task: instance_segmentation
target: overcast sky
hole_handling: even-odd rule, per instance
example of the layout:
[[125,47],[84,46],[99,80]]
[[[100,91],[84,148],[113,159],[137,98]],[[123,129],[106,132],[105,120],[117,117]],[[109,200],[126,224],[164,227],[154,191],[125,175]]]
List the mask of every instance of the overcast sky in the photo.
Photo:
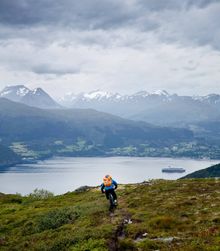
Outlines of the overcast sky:
[[160,89],[173,93],[192,95],[204,95],[210,93],[220,93],[220,0],[79,0],[0,0],[0,89],[6,85],[23,84],[30,88],[41,87],[55,97],[61,96],[69,91],[75,93],[97,89],[123,93],[131,93],[141,90],[154,91]]

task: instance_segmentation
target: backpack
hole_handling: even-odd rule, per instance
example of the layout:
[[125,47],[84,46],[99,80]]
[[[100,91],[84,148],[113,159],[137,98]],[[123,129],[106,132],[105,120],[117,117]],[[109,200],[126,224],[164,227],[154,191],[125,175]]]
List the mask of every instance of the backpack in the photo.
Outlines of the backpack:
[[109,187],[112,185],[112,177],[110,175],[106,175],[103,179],[104,186]]

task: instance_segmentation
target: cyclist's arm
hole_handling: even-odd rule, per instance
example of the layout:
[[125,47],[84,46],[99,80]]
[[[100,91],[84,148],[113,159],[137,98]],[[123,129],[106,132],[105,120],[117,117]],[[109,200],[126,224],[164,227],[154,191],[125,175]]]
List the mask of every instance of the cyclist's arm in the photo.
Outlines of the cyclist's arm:
[[103,182],[101,185],[101,192],[104,193],[104,189],[105,187]]
[[118,185],[116,181],[114,180],[113,179],[113,184],[115,189],[117,189]]

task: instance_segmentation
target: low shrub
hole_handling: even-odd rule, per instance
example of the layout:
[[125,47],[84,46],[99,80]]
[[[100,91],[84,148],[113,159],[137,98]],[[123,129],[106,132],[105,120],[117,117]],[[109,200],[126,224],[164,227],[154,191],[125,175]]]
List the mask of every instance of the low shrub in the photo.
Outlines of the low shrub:
[[44,189],[36,189],[32,192],[34,193],[30,193],[27,198],[29,199],[27,200],[33,201],[37,200],[41,200],[51,198],[55,195],[53,193]]
[[65,224],[72,223],[79,217],[79,212],[74,208],[63,208],[59,209],[55,209],[57,210],[50,211],[44,215],[41,216],[37,221],[37,231],[40,232],[45,231],[43,230],[53,229],[57,228]]

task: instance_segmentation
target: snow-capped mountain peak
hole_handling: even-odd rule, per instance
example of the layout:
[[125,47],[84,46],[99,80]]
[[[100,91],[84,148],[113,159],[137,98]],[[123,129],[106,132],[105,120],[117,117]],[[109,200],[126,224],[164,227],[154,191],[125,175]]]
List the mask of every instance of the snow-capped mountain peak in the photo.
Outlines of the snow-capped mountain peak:
[[16,92],[17,95],[22,97],[25,96],[29,91],[30,93],[30,90],[24,86],[22,86],[19,88],[18,89]]
[[84,93],[84,98],[89,99],[100,99],[98,100],[105,98],[105,99],[109,99],[111,97],[115,95],[112,93],[99,90],[96,90],[88,93]]
[[169,97],[170,95],[167,91],[163,90],[156,90],[158,91],[150,92],[152,93],[145,91],[140,91],[132,95],[130,95],[130,97],[134,96],[137,97],[141,97],[143,98],[148,97],[154,95],[160,96],[164,96]]
[[11,93],[15,93],[20,96],[24,96],[26,93],[30,91],[28,88],[23,85],[16,85],[14,86],[7,86],[0,92],[0,96],[2,97]]
[[41,108],[57,108],[61,107],[41,88],[37,88],[33,90],[28,89],[28,88],[23,85],[16,85],[14,86],[6,86],[0,93],[0,97],[3,97],[13,101],[23,103],[30,106],[33,106]]
[[96,90],[86,93],[85,92],[78,94],[71,93],[67,93],[65,96],[60,99],[60,102],[65,102],[69,103],[70,102],[74,102],[78,100],[89,102],[94,101],[109,100],[114,101],[118,101],[138,99],[141,98],[141,99],[146,98],[152,96],[157,96],[165,98],[170,98],[171,96],[167,91],[163,90],[159,90],[151,93],[146,91],[140,91],[131,95],[122,95],[118,93],[114,93],[100,90]]
[[63,102],[73,102],[77,100],[81,100],[89,102],[95,100],[97,101],[115,99],[119,100],[120,99],[123,97],[121,94],[117,93],[113,93],[105,91],[99,90],[94,90],[96,91],[87,92],[89,93],[84,92],[77,94],[70,92],[65,95],[61,98],[58,100],[62,103]]

